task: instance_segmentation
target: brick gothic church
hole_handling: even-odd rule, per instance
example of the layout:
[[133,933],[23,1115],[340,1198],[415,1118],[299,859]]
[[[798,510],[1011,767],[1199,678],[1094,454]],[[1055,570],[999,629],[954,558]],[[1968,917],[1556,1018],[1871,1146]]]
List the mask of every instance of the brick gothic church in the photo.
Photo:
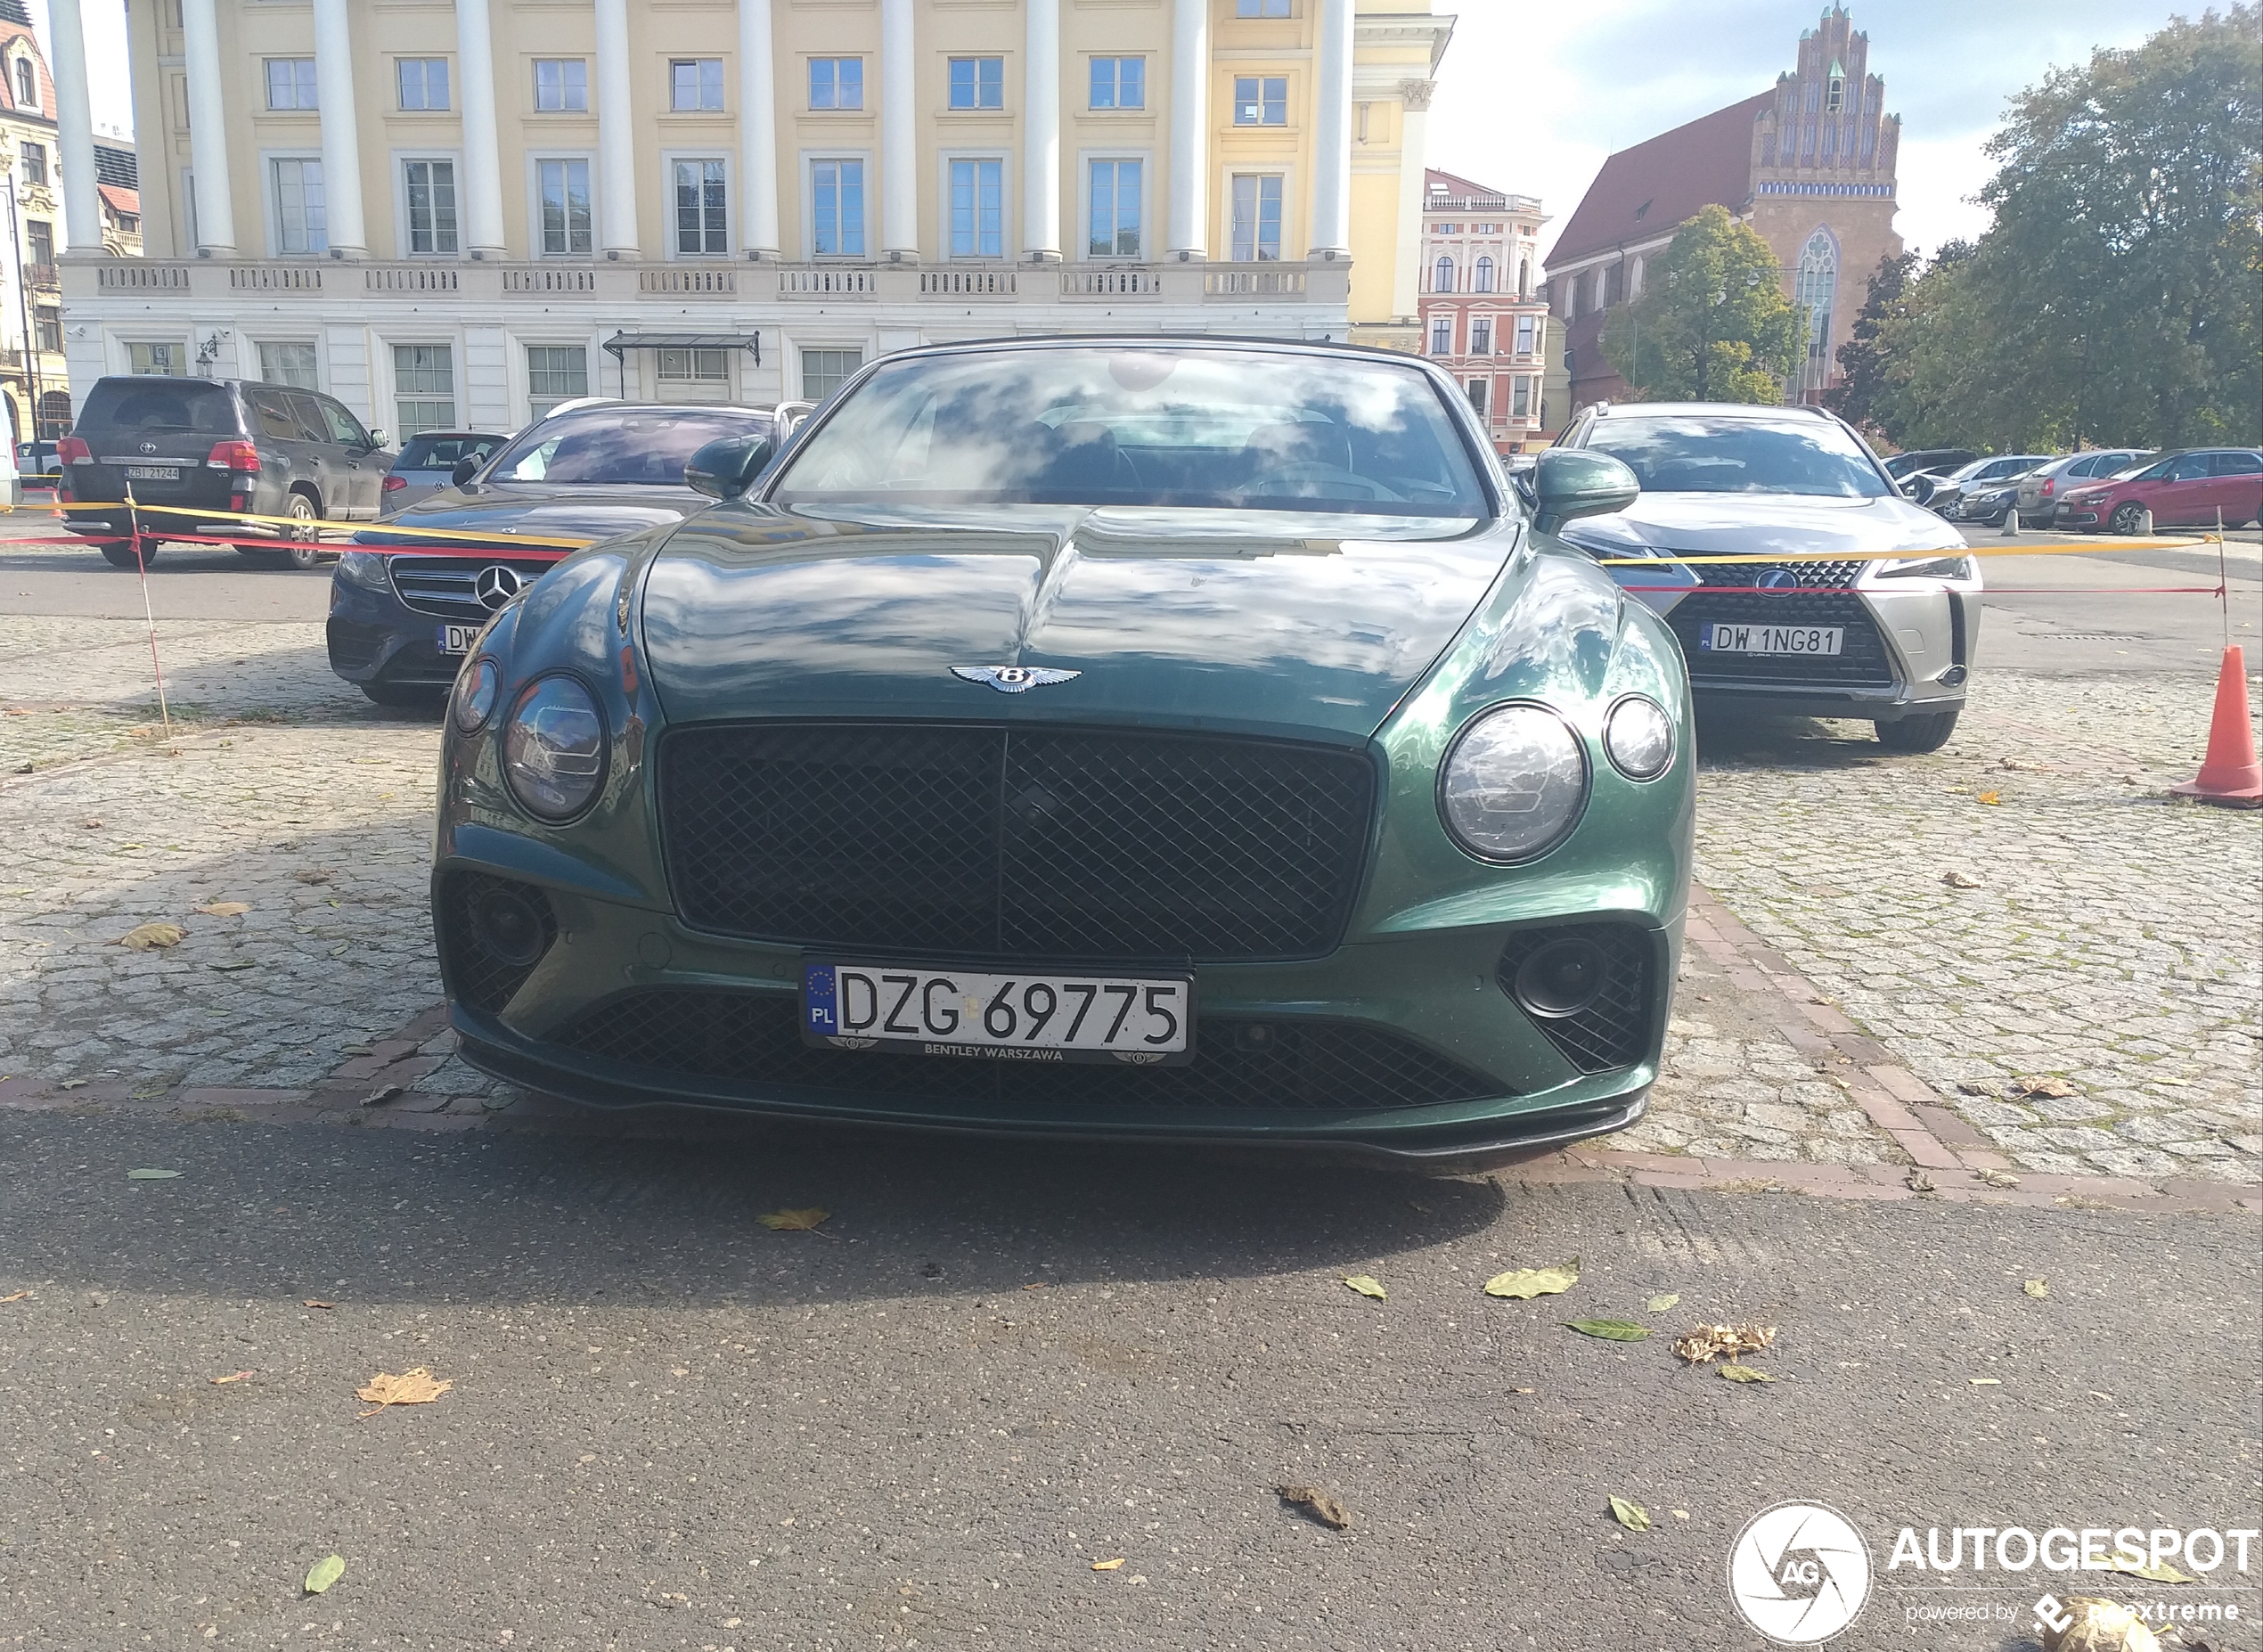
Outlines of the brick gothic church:
[[1780,76],[1773,88],[1610,156],[1559,238],[1546,265],[1549,308],[1565,330],[1572,408],[1631,394],[1604,358],[1600,340],[1613,323],[1612,308],[1640,292],[1646,263],[1663,251],[1678,225],[1706,205],[1718,203],[1752,226],[1776,252],[1787,297],[1812,313],[1805,362],[1786,398],[1812,401],[1838,377],[1836,356],[1879,261],[1903,249],[1893,225],[1899,116],[1885,114],[1883,78],[1867,73],[1868,37],[1853,29],[1848,11],[1834,4],[1800,38],[1796,70]]

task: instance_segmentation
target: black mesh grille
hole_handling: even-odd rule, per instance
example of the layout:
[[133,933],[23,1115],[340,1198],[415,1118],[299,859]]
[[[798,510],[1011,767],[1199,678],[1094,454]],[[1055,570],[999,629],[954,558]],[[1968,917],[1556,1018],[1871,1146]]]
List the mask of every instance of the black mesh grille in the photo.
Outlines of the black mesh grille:
[[[479,873],[458,871],[446,874],[443,879],[438,913],[439,943],[450,985],[458,1001],[494,1013],[506,1007],[556,940],[556,921],[545,893],[534,887]],[[518,896],[537,913],[541,927],[540,952],[530,962],[512,963],[493,955],[481,943],[472,914],[479,900],[501,892]]]
[[1362,756],[1327,749],[1239,740],[1070,730],[906,724],[780,724],[682,729],[668,734],[659,760],[662,830],[675,900],[687,922],[712,931],[804,945],[943,953],[960,957],[1262,959],[1319,955],[1336,944],[1357,888],[1373,801],[1374,773]]
[[[1767,683],[1891,686],[1894,674],[1883,641],[1862,599],[1850,593],[1700,592],[1683,599],[1669,614],[1669,623],[1681,643],[1694,684]],[[1842,628],[1842,652],[1836,656],[1798,654],[1776,655],[1712,651],[1700,646],[1701,626],[1717,623],[1837,626]]]
[[1160,1108],[1364,1110],[1432,1106],[1512,1094],[1513,1090],[1386,1029],[1353,1022],[1268,1022],[1262,1047],[1244,1048],[1246,1023],[1205,1017],[1197,1025],[1196,1059],[1181,1067],[1046,1065],[812,1048],[798,1037],[797,1001],[789,996],[699,989],[648,989],[614,1000],[572,1022],[561,1042],[584,1053],[660,1071],[771,1088],[787,1086],[1034,1108],[1063,1102]]
[[332,617],[327,623],[328,650],[333,668],[364,669],[375,660],[385,634],[381,627]]
[[1866,564],[1859,560],[1843,561],[1789,561],[1776,566],[1761,562],[1694,565],[1703,585],[1720,587],[1750,587],[1761,585],[1761,577],[1779,568],[1794,575],[1802,591],[1844,590],[1852,585]]
[[1597,1073],[1631,1066],[1646,1051],[1651,1028],[1651,941],[1645,932],[1623,924],[1593,924],[1532,929],[1515,933],[1504,947],[1496,975],[1500,986],[1513,997],[1517,969],[1530,955],[1553,941],[1577,938],[1599,947],[1605,959],[1603,986],[1591,1006],[1570,1017],[1532,1017],[1535,1026],[1583,1073]]

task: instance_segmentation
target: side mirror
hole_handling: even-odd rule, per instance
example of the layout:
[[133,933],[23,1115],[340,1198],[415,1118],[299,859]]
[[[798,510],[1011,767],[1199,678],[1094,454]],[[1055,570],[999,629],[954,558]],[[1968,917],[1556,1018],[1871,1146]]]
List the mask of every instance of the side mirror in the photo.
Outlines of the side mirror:
[[460,459],[452,469],[451,477],[452,485],[460,488],[473,479],[478,472],[482,461],[479,457],[472,456]]
[[1553,535],[1568,520],[1624,510],[1639,496],[1639,483],[1631,470],[1616,457],[1597,452],[1573,448],[1551,448],[1541,453],[1530,475],[1536,511],[1535,529]]
[[697,451],[684,468],[685,485],[698,493],[720,500],[736,499],[747,491],[771,457],[774,448],[768,437],[730,437],[710,442]]
[[1936,489],[1936,482],[1929,475],[1919,473],[1903,478],[1899,486],[1903,495],[1922,505],[1929,502]]
[[375,451],[383,447],[385,444],[385,433],[381,429],[371,428],[366,432],[370,446],[370,451]]

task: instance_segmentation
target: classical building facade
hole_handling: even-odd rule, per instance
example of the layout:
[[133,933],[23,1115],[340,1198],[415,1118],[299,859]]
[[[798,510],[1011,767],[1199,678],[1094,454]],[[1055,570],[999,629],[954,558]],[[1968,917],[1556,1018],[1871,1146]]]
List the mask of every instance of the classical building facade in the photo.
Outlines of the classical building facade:
[[1543,388],[1549,319],[1538,284],[1537,237],[1547,218],[1537,198],[1505,192],[1432,168],[1426,175],[1423,216],[1421,303],[1423,353],[1451,371],[1486,423],[1497,451],[1511,454],[1543,444]]
[[448,422],[511,429],[544,405],[582,393],[721,402],[821,396],[873,355],[923,342],[1016,333],[1164,329],[1406,343],[1417,339],[1413,206],[1420,192],[1422,110],[1453,22],[1419,0],[146,0],[128,15],[149,258],[65,258],[68,341],[74,372],[179,371],[316,384],[394,434]]
[[1630,393],[1603,356],[1602,343],[1615,307],[1640,292],[1646,264],[1666,247],[1678,225],[1707,204],[1719,204],[1752,226],[1776,252],[1787,297],[1805,310],[1808,333],[1804,361],[1786,388],[1787,399],[1813,401],[1837,378],[1836,350],[1846,339],[1873,270],[1903,247],[1893,227],[1899,117],[1885,112],[1883,80],[1867,70],[1868,36],[1854,29],[1848,11],[1834,4],[1799,40],[1795,69],[1780,75],[1773,88],[1610,156],[1551,251],[1547,269],[1551,311],[1564,324],[1572,401],[1575,407]]

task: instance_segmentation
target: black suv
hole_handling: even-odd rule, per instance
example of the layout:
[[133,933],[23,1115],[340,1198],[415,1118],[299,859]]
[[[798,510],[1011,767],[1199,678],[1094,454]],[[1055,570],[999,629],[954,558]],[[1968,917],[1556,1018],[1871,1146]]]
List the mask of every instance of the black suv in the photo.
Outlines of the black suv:
[[[278,541],[275,548],[238,545],[245,558],[263,566],[311,568],[319,560],[317,519],[374,520],[380,508],[381,486],[395,456],[342,404],[316,391],[267,383],[138,375],[101,378],[88,391],[71,434],[58,444],[63,475],[57,503],[126,503],[171,506],[288,519],[284,523],[206,521],[171,510],[138,515],[143,556],[165,538],[206,534]],[[134,523],[123,508],[109,514],[74,510],[65,513],[70,531],[101,542],[102,555],[116,566],[135,567]]]

